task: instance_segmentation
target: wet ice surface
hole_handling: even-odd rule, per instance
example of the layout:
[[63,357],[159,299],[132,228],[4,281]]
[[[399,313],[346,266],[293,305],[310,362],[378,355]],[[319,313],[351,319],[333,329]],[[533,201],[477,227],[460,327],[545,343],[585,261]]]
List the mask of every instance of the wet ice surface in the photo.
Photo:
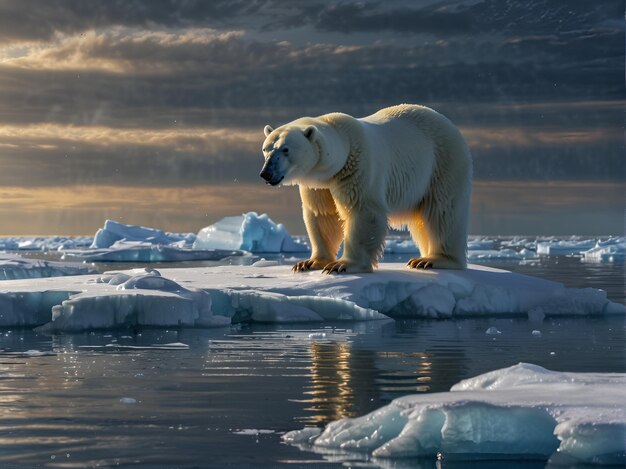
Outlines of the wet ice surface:
[[[341,327],[242,326],[225,330],[144,330],[139,335],[117,332],[48,336],[26,331],[4,331],[0,341],[0,381],[3,404],[0,417],[2,452],[0,461],[29,467],[35,464],[90,466],[95,464],[147,467],[224,467],[230,463],[236,467],[301,467],[308,461],[327,461],[328,467],[341,467],[338,461],[351,458],[341,454],[316,455],[279,443],[284,432],[365,414],[403,395],[445,391],[462,379],[525,361],[556,370],[591,372],[624,372],[624,318],[609,317],[596,319],[564,318],[533,323],[526,319],[491,319],[387,321],[348,324]],[[409,467],[435,467],[435,461],[412,462]],[[545,461],[521,463],[520,467],[545,467]],[[484,333],[490,326],[502,332],[495,337]],[[469,467],[448,460],[444,467]]]

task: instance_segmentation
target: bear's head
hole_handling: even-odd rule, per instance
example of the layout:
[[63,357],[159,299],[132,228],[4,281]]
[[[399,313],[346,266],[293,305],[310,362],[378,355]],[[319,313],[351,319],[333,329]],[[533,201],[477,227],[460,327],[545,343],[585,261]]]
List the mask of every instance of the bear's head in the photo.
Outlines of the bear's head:
[[267,183],[273,186],[281,183],[288,185],[297,184],[307,179],[311,171],[317,164],[319,160],[319,150],[316,141],[318,131],[314,125],[297,125],[293,123],[274,129],[269,126],[265,126],[264,131],[266,137],[262,147],[265,162],[260,175]]

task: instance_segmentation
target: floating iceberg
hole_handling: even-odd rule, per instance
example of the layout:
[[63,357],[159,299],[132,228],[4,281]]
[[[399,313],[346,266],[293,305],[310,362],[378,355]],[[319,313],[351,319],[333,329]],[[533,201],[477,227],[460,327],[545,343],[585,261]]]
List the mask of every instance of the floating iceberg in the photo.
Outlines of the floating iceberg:
[[586,251],[582,252],[582,260],[585,262],[624,262],[626,257],[626,238],[619,238],[603,242],[599,242],[596,246]]
[[275,224],[266,214],[258,215],[254,212],[249,212],[238,216],[226,217],[212,225],[204,228],[199,232],[193,245],[194,249],[244,250],[255,253],[303,252],[309,251],[308,246],[298,242],[292,238],[282,224]]
[[193,233],[171,233],[153,228],[124,224],[111,220],[106,220],[103,228],[98,230],[89,249],[80,249],[68,248],[58,249],[63,252],[62,259],[89,262],[175,262],[186,261],[219,260],[229,256],[242,255],[242,251],[222,250],[209,249],[209,250],[191,249],[196,237]]
[[139,241],[148,243],[154,245],[175,245],[179,247],[192,246],[196,236],[192,233],[167,233],[155,228],[123,224],[112,220],[106,220],[103,228],[97,230],[93,241],[90,247],[93,249],[98,248],[108,248],[118,241]]
[[558,240],[537,242],[537,254],[550,256],[561,255],[568,255],[579,254],[584,251],[590,249],[596,245],[596,239],[588,239],[584,240]]
[[8,280],[32,278],[39,278],[74,275],[82,275],[92,273],[95,271],[85,265],[34,259],[27,259],[15,254],[0,253],[0,280]]
[[562,284],[496,269],[474,265],[463,271],[445,270],[414,271],[399,264],[382,264],[374,274],[324,275],[319,272],[292,273],[290,267],[285,265],[231,266],[120,271],[105,274],[43,279],[37,281],[21,280],[0,282],[0,326],[37,326],[48,323],[47,328],[54,330],[85,330],[96,328],[181,325],[190,327],[213,325],[218,321],[231,322],[291,322],[352,321],[382,319],[390,317],[419,317],[442,318],[469,316],[527,315],[532,318],[539,312],[545,316],[624,314],[625,306],[608,301],[605,291],[590,288],[582,289],[565,288]]
[[395,237],[388,237],[385,242],[384,253],[387,254],[412,254],[419,255],[419,249],[413,241],[412,239],[401,238]]
[[566,463],[589,463],[622,465],[626,463],[626,408],[624,394],[626,387],[626,374],[607,374],[565,373],[550,371],[535,365],[521,363],[511,367],[487,373],[458,383],[449,392],[407,396],[394,400],[390,404],[362,417],[331,422],[324,430],[312,428],[290,432],[283,436],[284,441],[327,454],[332,451],[370,454],[375,458],[439,457],[464,459],[549,458]]
[[493,249],[487,250],[472,250],[468,251],[468,260],[472,261],[487,260],[522,260],[528,257],[536,257],[536,253],[523,249],[522,251],[518,252],[512,249],[503,249],[499,250]]

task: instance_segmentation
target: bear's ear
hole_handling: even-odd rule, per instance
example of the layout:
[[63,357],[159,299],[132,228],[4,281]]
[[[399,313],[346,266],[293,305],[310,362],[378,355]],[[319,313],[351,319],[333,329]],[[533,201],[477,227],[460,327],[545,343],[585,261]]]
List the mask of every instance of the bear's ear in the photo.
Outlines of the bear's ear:
[[264,133],[266,137],[269,136],[274,129],[271,126],[267,125],[264,128]]
[[314,137],[317,131],[316,127],[314,126],[309,126],[303,131],[304,135],[307,139],[311,141]]

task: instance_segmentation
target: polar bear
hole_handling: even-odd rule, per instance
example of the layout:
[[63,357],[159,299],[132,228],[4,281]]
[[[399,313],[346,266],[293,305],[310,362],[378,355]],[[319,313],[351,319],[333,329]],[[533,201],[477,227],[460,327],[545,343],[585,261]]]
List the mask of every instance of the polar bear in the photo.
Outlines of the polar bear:
[[[299,185],[304,220],[312,248],[310,259],[294,264],[293,271],[321,269],[326,273],[347,273],[372,272],[382,254],[388,226],[399,228],[407,227],[420,250],[421,257],[411,259],[407,265],[411,268],[436,268],[461,269],[466,267],[466,249],[469,203],[471,190],[472,162],[468,147],[458,128],[444,116],[425,106],[403,104],[383,109],[370,116],[358,119],[342,113],[331,113],[314,118],[304,117],[274,129],[266,125],[262,150],[265,160],[260,176],[270,185]],[[336,258],[342,239],[344,243],[343,256]]]

